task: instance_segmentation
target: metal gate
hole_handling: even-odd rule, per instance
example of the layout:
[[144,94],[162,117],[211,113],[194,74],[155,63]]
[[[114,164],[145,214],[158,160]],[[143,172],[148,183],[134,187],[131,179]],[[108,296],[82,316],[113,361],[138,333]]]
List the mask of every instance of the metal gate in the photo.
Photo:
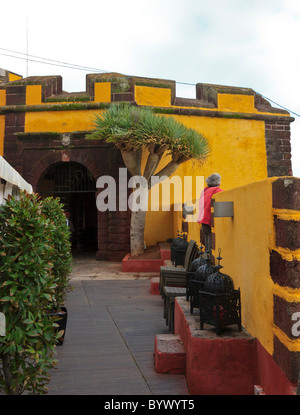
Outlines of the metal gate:
[[58,197],[63,205],[65,210],[71,214],[71,220],[74,227],[74,231],[72,239],[72,246],[74,251],[93,250],[97,250],[97,212],[95,194],[96,196],[96,182],[89,170],[84,166],[75,162],[61,162],[53,165],[47,170],[42,180],[38,189],[38,193],[43,197],[51,196]]
[[88,192],[96,192],[96,187],[95,180],[88,169],[84,166],[78,163],[72,162],[60,162],[62,163],[57,163],[52,166],[45,175],[43,180],[47,182],[47,189],[41,191],[41,193],[45,192],[49,193],[53,193]]

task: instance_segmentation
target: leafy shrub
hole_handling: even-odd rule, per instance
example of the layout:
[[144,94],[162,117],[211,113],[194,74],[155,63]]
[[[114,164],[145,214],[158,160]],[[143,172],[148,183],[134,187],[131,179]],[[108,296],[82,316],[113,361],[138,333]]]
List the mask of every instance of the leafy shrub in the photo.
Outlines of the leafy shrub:
[[51,256],[51,261],[53,265],[52,273],[54,278],[55,288],[55,293],[49,306],[53,310],[60,311],[60,308],[64,303],[67,293],[71,288],[69,282],[69,275],[71,271],[72,256],[71,252],[70,231],[64,213],[63,207],[58,198],[48,197],[42,201],[42,213],[46,218],[50,220],[54,227],[52,231],[51,239],[54,250]]
[[10,198],[5,205],[0,206],[0,311],[6,315],[6,337],[0,337],[0,389],[8,394],[22,394],[25,390],[33,394],[46,392],[46,384],[49,380],[49,370],[55,366],[53,355],[56,340],[61,334],[55,334],[53,319],[46,313],[46,309],[55,294],[55,279],[52,272],[53,266],[51,259],[55,253],[52,244],[52,236],[55,229],[53,223],[42,214],[42,205],[37,195],[29,195],[25,193],[21,193],[20,199]]

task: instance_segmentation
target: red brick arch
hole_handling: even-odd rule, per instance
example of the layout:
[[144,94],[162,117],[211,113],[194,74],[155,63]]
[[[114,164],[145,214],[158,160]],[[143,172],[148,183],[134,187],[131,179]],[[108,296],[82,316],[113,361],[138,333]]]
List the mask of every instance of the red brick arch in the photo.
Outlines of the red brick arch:
[[34,191],[36,192],[47,169],[53,165],[59,162],[76,162],[86,167],[90,172],[96,181],[102,173],[101,166],[98,166],[94,159],[85,154],[81,154],[77,152],[67,151],[63,151],[59,152],[55,151],[56,152],[49,152],[41,159],[33,165],[31,171],[26,174],[27,181],[31,183]]
[[[48,169],[57,163],[64,162],[75,162],[80,164],[87,168],[94,178],[96,182],[99,177],[103,175],[111,175],[118,180],[119,167],[125,166],[119,152],[110,152],[108,146],[87,146],[80,142],[71,149],[60,149],[56,148],[52,149],[50,147],[45,149],[46,143],[44,144],[44,148],[38,148],[32,149],[26,148],[24,152],[25,157],[23,175],[24,179],[32,185],[34,191],[37,192]],[[98,231],[97,240],[98,244],[97,259],[115,261],[121,261],[130,250],[130,211],[126,212],[100,212],[98,209],[97,213]],[[96,196],[98,191],[96,188]]]

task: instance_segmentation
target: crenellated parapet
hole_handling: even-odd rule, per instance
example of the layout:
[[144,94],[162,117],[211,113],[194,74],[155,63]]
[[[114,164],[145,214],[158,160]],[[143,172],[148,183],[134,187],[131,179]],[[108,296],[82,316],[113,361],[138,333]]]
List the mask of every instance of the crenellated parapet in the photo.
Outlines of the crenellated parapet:
[[[250,113],[254,116],[265,115],[266,120],[268,115],[278,117],[288,117],[289,121],[293,121],[287,111],[272,107],[267,100],[250,88],[235,87],[200,83],[195,84],[196,99],[176,97],[176,81],[170,80],[123,75],[118,73],[103,73],[99,74],[87,74],[86,79],[86,91],[80,92],[67,92],[62,90],[62,76],[33,76],[10,81],[0,82],[1,100],[1,106],[22,105],[32,105],[68,103],[87,103],[91,104],[121,102],[128,102],[148,106],[168,108],[170,113],[175,112],[182,107],[187,108],[208,111],[211,116],[249,118]],[[199,112],[189,114],[205,114]]]
[[[275,176],[292,176],[291,160],[290,123],[294,120],[287,111],[272,107],[270,103],[252,89],[246,88],[199,83],[195,87],[195,99],[179,97],[176,93],[176,82],[172,80],[123,75],[119,73],[98,73],[86,75],[86,90],[79,92],[67,92],[63,90],[62,76],[37,76],[25,78],[6,77],[0,84],[0,152],[13,167],[38,187],[43,169],[50,168],[51,163],[66,162],[79,162],[85,154],[91,161],[82,163],[88,168],[92,162],[102,165],[108,175],[102,160],[106,159],[111,161],[112,154],[107,146],[98,140],[91,142],[86,135],[94,128],[94,117],[115,103],[124,103],[145,107],[151,107],[155,113],[176,119],[187,127],[194,129],[206,137],[211,148],[211,154],[206,163],[202,164],[195,161],[188,161],[181,166],[176,173],[182,178],[186,176],[207,176],[216,170],[222,175],[222,189],[228,189]],[[156,213],[148,212],[158,226],[146,229],[146,242],[148,246],[175,236],[169,225],[172,218],[166,219],[161,212]],[[110,246],[102,234],[98,241],[104,256]],[[193,198],[199,197],[193,194]]]
[[10,82],[0,82],[0,116],[7,114],[74,111],[86,111],[101,110],[115,102],[126,102],[135,105],[152,107],[155,112],[168,115],[206,118],[215,119],[264,122],[265,147],[267,162],[268,177],[288,175],[292,175],[291,159],[290,124],[294,120],[287,111],[272,107],[270,103],[253,89],[200,83],[195,85],[196,99],[176,97],[176,82],[171,80],[130,76],[114,73],[100,73],[86,75],[86,91],[69,93],[62,90],[62,76],[39,76],[17,79]]

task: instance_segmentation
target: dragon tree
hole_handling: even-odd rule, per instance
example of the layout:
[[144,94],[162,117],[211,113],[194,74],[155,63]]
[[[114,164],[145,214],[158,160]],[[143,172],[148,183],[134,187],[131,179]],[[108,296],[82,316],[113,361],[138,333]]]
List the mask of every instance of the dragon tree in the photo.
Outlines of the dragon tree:
[[[94,130],[89,134],[89,138],[101,139],[114,144],[120,151],[126,167],[131,175],[145,178],[146,187],[143,191],[148,192],[155,180],[150,180],[153,176],[160,181],[170,176],[175,172],[179,165],[191,159],[195,159],[204,162],[210,152],[208,141],[203,135],[192,129],[185,126],[170,116],[156,114],[151,108],[145,108],[127,104],[112,104],[107,110],[95,116],[94,125]],[[144,252],[144,234],[146,214],[146,210],[131,211],[130,244],[132,256],[138,256]],[[164,156],[171,156],[169,162],[158,171],[159,164]],[[142,152],[147,150],[147,161],[142,172]]]

